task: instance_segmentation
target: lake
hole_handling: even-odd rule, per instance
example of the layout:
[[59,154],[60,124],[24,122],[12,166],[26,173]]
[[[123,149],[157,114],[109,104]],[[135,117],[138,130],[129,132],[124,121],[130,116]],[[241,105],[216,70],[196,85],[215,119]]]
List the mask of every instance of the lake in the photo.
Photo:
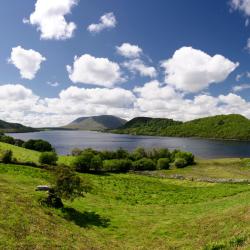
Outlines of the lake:
[[11,133],[9,135],[22,140],[35,139],[42,139],[50,142],[55,148],[58,154],[69,154],[73,148],[85,148],[90,147],[99,150],[113,150],[121,147],[130,151],[138,147],[152,148],[155,147],[165,147],[171,149],[179,149],[191,152],[197,156],[203,158],[214,158],[237,157],[250,157],[250,142],[240,141],[234,141],[214,140],[190,138],[163,137],[153,136],[143,136],[123,135],[86,131],[40,131],[42,132],[22,133]]

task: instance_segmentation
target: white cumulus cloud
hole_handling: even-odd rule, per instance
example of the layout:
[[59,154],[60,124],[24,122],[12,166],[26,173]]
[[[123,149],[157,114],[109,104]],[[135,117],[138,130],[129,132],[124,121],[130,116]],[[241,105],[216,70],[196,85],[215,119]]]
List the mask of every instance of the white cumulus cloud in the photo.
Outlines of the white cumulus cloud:
[[47,59],[38,52],[36,51],[31,49],[27,50],[21,47],[22,46],[18,46],[13,48],[12,49],[11,55],[8,61],[9,63],[13,64],[17,68],[20,70],[20,74],[22,78],[28,79],[30,80],[34,79],[36,74],[40,68],[41,63]]
[[116,47],[116,49],[117,53],[125,57],[130,58],[134,58],[139,57],[142,53],[143,52],[141,48],[137,45],[133,45],[129,43],[124,43],[121,45]]
[[74,60],[73,66],[66,65],[71,81],[75,83],[79,83],[92,84],[107,87],[113,87],[117,83],[125,81],[122,77],[120,66],[116,63],[111,61],[107,58],[97,58],[92,56],[88,54],[86,54],[79,57],[75,57]]
[[241,11],[242,12],[247,16],[250,16],[250,1],[248,0],[231,0],[230,2],[232,9]]
[[41,33],[41,39],[49,39],[62,40],[70,38],[73,36],[73,33],[76,28],[76,24],[73,22],[67,22],[64,16],[72,12],[71,11],[72,7],[78,3],[78,0],[37,0],[35,7],[35,11],[30,15],[29,19],[24,19],[23,22],[28,23],[37,27],[37,28]]
[[234,86],[232,90],[234,91],[232,92],[238,92],[248,89],[250,89],[250,84],[242,84]]
[[88,28],[87,28],[89,32],[94,33],[98,33],[104,30],[105,29],[110,29],[116,27],[117,22],[116,19],[115,15],[111,12],[109,13],[107,13],[100,17],[100,22],[98,23],[89,25]]
[[128,61],[127,61],[122,64],[125,67],[130,71],[133,73],[138,73],[142,76],[145,77],[149,77],[153,78],[157,76],[157,72],[155,68],[151,66],[146,65],[141,59],[133,59]]
[[224,81],[229,75],[232,72],[238,67],[239,63],[235,63],[221,55],[217,55],[211,56],[200,50],[194,49],[191,47],[182,47],[175,52],[172,58],[162,62],[162,66],[165,70],[165,82],[173,86],[177,89],[187,92],[197,92],[206,88],[213,83],[218,83]]

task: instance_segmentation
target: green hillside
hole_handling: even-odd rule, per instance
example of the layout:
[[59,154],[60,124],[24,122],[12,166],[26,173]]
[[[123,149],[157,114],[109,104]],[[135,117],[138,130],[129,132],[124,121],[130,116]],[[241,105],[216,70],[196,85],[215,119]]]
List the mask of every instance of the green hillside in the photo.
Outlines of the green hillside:
[[6,122],[2,120],[0,120],[0,132],[6,133],[15,132],[33,132],[38,130],[30,127],[27,127],[23,125],[16,123],[12,123]]
[[120,129],[115,130],[114,132],[119,133],[124,133],[142,135],[156,135],[165,136],[188,137],[215,138],[218,139],[229,139],[250,140],[250,120],[249,120],[243,116],[235,114],[229,115],[221,115],[210,117],[202,118],[182,123],[171,120],[165,119],[153,119],[137,118],[132,120],[127,123]]
[[200,249],[249,249],[250,243],[249,239],[250,235],[249,213],[250,205],[250,186],[242,184],[219,184],[173,180],[128,174],[93,175],[80,174],[80,176],[89,180],[93,186],[93,190],[84,197],[71,203],[65,201],[66,209],[58,210],[41,206],[38,199],[44,197],[46,193],[34,191],[37,185],[45,185],[49,183],[49,172],[43,170],[22,166],[0,164],[0,191],[1,195],[0,210],[0,249],[6,250],[23,249],[115,249],[183,249],[187,250]]
[[[39,162],[39,157],[41,153],[37,151],[31,150],[13,145],[1,142],[0,143],[0,152],[1,152],[5,150],[11,150],[13,153],[13,157],[17,159],[18,162],[27,163],[33,163],[38,164]],[[63,164],[70,165],[72,161],[73,157],[71,156],[67,156],[61,155],[63,156],[59,156],[58,162],[59,164]]]
[[115,129],[120,127],[126,123],[126,120],[121,119],[121,118],[109,115],[100,115],[102,116],[82,117],[75,120],[71,123],[66,126],[65,126],[62,128],[68,129],[85,130],[100,131],[108,129]]

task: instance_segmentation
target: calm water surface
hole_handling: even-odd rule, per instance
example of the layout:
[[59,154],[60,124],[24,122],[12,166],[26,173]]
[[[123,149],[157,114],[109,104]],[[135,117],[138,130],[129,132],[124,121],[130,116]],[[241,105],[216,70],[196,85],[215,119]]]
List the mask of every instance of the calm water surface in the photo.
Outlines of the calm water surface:
[[198,157],[207,158],[237,157],[250,157],[250,142],[236,141],[208,140],[204,139],[186,138],[165,137],[149,136],[142,136],[122,135],[85,131],[40,131],[42,132],[24,133],[12,133],[11,136],[24,140],[33,139],[43,139],[49,141],[55,148],[58,154],[69,154],[73,148],[83,148],[90,147],[99,150],[105,149],[108,150],[113,150],[121,147],[130,151],[138,147],[152,148],[153,147],[166,147],[170,149],[179,149],[192,152]]

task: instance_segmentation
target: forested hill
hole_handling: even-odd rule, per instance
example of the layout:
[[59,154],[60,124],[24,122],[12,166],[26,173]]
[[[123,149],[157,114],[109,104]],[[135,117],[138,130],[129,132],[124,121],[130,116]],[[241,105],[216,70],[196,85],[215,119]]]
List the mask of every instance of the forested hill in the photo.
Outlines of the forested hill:
[[13,132],[19,133],[20,132],[32,132],[37,131],[39,130],[29,127],[27,127],[18,123],[11,123],[1,120],[0,121],[0,132],[4,133]]
[[188,137],[215,138],[218,139],[229,139],[250,140],[250,120],[241,115],[233,114],[229,115],[220,115],[209,117],[197,119],[190,121],[184,123],[168,119],[150,118],[135,118],[128,122],[121,128],[113,131],[116,133],[120,133],[142,135],[156,135],[165,136]]

